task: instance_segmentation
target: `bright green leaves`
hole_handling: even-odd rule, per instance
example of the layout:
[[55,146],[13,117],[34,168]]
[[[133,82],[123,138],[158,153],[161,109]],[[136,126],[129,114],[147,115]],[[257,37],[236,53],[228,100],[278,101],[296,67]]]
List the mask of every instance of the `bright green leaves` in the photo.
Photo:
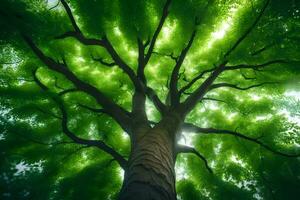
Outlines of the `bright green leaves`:
[[[133,85],[127,75],[117,66],[107,66],[96,59],[113,64],[112,59],[103,47],[85,46],[73,38],[59,40],[53,38],[74,29],[61,3],[52,9],[56,2],[20,0],[21,1],[2,1],[0,11],[1,70],[0,75],[0,138],[1,154],[0,179],[2,198],[7,199],[97,199],[114,199],[121,184],[122,173],[110,157],[96,149],[77,146],[64,136],[61,129],[61,114],[55,102],[33,82],[32,71],[37,69],[36,77],[54,93],[59,93],[68,89],[74,89],[74,85],[63,76],[48,69],[39,61],[20,38],[19,32],[27,33],[45,54],[61,64],[64,60],[69,69],[82,80],[101,90],[104,94],[126,110],[131,111],[131,100],[134,90]],[[255,87],[242,90],[230,87],[217,88],[208,92],[205,98],[211,98],[200,102],[188,116],[187,121],[203,127],[211,127],[236,131],[250,137],[257,138],[272,148],[282,152],[296,153],[299,149],[299,60],[299,30],[300,4],[296,1],[286,1],[272,0],[263,17],[241,44],[228,57],[228,66],[245,65],[256,66],[270,61],[279,60],[283,61],[258,69],[247,69],[224,71],[214,83],[229,83],[240,88]],[[179,199],[270,199],[274,196],[279,199],[284,199],[288,194],[291,200],[299,197],[299,160],[283,158],[275,155],[250,141],[245,141],[232,135],[200,135],[184,133],[185,138],[180,138],[180,143],[193,146],[207,158],[208,164],[214,172],[214,176],[209,173],[200,159],[193,155],[183,155],[178,157],[176,165],[177,175],[177,186]],[[224,61],[224,55],[251,25],[261,9],[265,1],[254,1],[219,0],[213,1],[173,0],[169,9],[169,14],[155,44],[154,52],[145,70],[148,83],[163,101],[167,98],[170,75],[177,57],[185,46],[192,32],[197,28],[197,35],[180,71],[179,89],[185,85],[204,70],[210,69]],[[138,63],[137,38],[145,42],[152,37],[162,14],[164,1],[107,0],[81,1],[71,0],[69,4],[75,19],[84,36],[99,39],[106,35],[122,59],[136,72]],[[74,90],[61,95],[68,110],[68,128],[82,138],[100,139],[125,156],[129,154],[130,142],[128,137],[114,120],[102,113],[90,112],[87,107],[101,109],[94,99],[85,93]],[[152,103],[147,99],[146,110],[149,120],[158,121],[161,116]],[[202,83],[210,74],[207,73],[182,95],[181,102]],[[254,86],[266,82],[266,85]]]
[[86,1],[82,0],[80,1],[71,1],[71,7],[74,11],[74,16],[78,24],[78,25],[87,36],[95,36],[99,38],[105,35],[106,31],[112,27],[113,23],[118,20],[116,11],[117,7],[117,1],[99,0],[92,0]]

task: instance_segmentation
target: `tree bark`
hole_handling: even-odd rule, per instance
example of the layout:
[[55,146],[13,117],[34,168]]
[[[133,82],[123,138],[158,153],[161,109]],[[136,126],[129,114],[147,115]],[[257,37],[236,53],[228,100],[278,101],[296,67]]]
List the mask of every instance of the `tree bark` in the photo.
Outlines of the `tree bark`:
[[119,200],[176,200],[175,177],[175,171],[174,167],[175,163],[175,135],[178,130],[180,122],[176,116],[167,116],[153,128],[148,128],[147,131],[139,129],[140,134],[136,138],[132,144],[132,149],[127,169],[125,171],[124,182],[119,196]]

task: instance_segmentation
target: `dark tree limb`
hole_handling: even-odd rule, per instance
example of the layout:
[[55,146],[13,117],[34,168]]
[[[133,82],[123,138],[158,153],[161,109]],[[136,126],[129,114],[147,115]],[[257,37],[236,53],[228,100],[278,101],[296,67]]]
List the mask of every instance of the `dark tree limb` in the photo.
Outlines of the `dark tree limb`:
[[197,32],[195,29],[192,33],[188,43],[186,47],[182,50],[180,54],[172,71],[170,82],[170,89],[171,105],[174,106],[178,105],[179,103],[179,99],[178,90],[177,86],[178,82],[179,71],[186,56],[193,43],[195,37]]
[[79,33],[81,33],[81,32],[76,22],[71,10],[69,6],[66,2],[65,0],[60,0],[63,5],[64,9],[65,9],[70,20],[75,31]]
[[179,103],[179,97],[178,90],[177,86],[179,77],[179,71],[186,56],[194,40],[196,33],[196,29],[192,34],[190,39],[187,45],[181,52],[181,53],[177,60],[176,58],[176,63],[172,71],[170,82],[170,86],[169,87],[170,89],[171,105],[175,105]]
[[[224,61],[217,67],[215,69],[210,75],[193,93],[180,105],[180,110],[179,108],[180,113],[184,116],[191,111],[200,99],[204,97],[205,94],[208,90],[211,85],[220,74],[225,70],[229,70],[231,69],[230,68],[225,67],[228,62],[227,58],[239,45],[252,31],[258,23],[264,13],[270,2],[270,0],[266,0],[266,2],[263,7],[259,14],[253,23],[245,32],[234,44],[224,55]],[[237,69],[239,69],[242,67],[238,67]],[[236,68],[232,68],[231,70]]]
[[103,39],[104,43],[103,47],[105,48],[110,55],[114,61],[120,68],[121,69],[127,74],[133,83],[135,87],[135,89],[139,91],[140,92],[144,92],[144,86],[140,80],[138,78],[135,73],[123,60],[118,54],[110,42],[107,37],[104,37]]
[[160,19],[159,23],[155,31],[149,44],[149,48],[145,56],[145,63],[144,68],[148,62],[149,61],[154,49],[155,44],[158,36],[168,15],[169,13],[169,11],[168,10],[171,3],[171,0],[166,0],[166,2],[163,8],[162,15]]
[[[207,79],[189,96],[181,105],[180,111],[182,115],[185,115],[192,110],[197,103],[205,94],[208,90],[210,86],[221,73],[225,70],[236,69],[233,67],[225,67],[228,62],[227,58],[231,53],[231,52],[235,50],[238,46],[251,32],[257,24],[261,18],[267,7],[270,1],[271,0],[267,0],[258,16],[253,23],[245,32],[235,43],[224,55],[224,60],[219,66],[215,68]],[[239,69],[241,68],[235,68]],[[196,81],[198,80],[197,78]]]
[[194,83],[202,78],[203,78],[204,75],[211,72],[215,70],[217,68],[213,67],[215,68],[208,69],[203,71],[198,75],[195,77],[187,84],[180,89],[178,93],[179,93],[179,97],[180,96],[194,84]]
[[183,115],[187,114],[206,93],[210,88],[215,79],[224,71],[234,70],[245,69],[252,69],[258,71],[263,68],[274,64],[286,64],[293,61],[289,61],[282,59],[276,59],[278,60],[273,60],[260,64],[253,65],[249,64],[243,64],[232,66],[227,66],[227,61],[226,61],[217,67],[210,69],[206,70],[201,73],[179,91],[183,93],[186,90],[190,88],[196,81],[203,77],[204,74],[211,72],[210,76],[192,93],[190,95],[182,104],[180,110]]
[[212,169],[210,168],[206,159],[203,155],[198,152],[195,148],[187,146],[182,145],[178,145],[176,148],[176,153],[177,155],[181,153],[190,153],[194,154],[201,159],[204,163],[207,170],[211,173],[213,173]]
[[69,31],[61,35],[56,37],[56,39],[63,39],[68,37],[72,37],[75,38],[82,43],[86,45],[96,45],[103,46],[103,40],[99,39],[90,38],[86,38],[82,33],[76,22],[70,7],[69,7],[68,3],[64,0],[60,0],[66,12],[74,30],[75,31]]
[[229,103],[223,100],[218,99],[209,97],[204,97],[200,100],[205,101],[215,101],[225,103]]
[[50,10],[54,9],[58,7],[60,3],[60,1],[57,1],[57,3],[48,9]]
[[[138,60],[137,79],[138,81],[144,83],[139,85],[142,86],[138,88],[136,83],[135,85],[136,90],[134,95],[133,98],[133,112],[137,113],[141,113],[139,115],[146,120],[146,116],[145,107],[146,96],[144,95],[150,96],[148,95],[152,93],[147,92],[147,81],[144,72],[146,66],[149,61],[154,49],[155,44],[158,36],[168,15],[168,9],[170,5],[171,1],[172,0],[166,0],[166,2],[163,8],[163,12],[158,25],[151,39],[150,38],[144,43],[139,37],[137,41],[138,43]],[[149,44],[149,47],[147,53],[145,53],[145,49]],[[154,98],[149,98],[154,100],[154,102],[157,102],[157,98],[153,99]],[[151,94],[150,97],[152,97]]]
[[135,124],[147,123],[146,106],[146,97],[147,93],[146,89],[147,81],[144,73],[145,61],[145,45],[142,40],[139,38],[137,39],[138,49],[138,60],[137,77],[138,81],[142,84],[142,89],[135,89],[134,94],[132,98],[132,111],[134,118]]
[[266,0],[266,1],[263,7],[258,15],[251,26],[247,29],[243,35],[241,35],[241,36],[233,45],[225,54],[224,57],[226,59],[239,45],[253,30],[256,26],[265,12],[265,11],[268,6],[270,2],[270,0]]
[[[130,123],[131,123],[130,117],[127,115],[127,111],[122,108],[113,102],[108,98],[99,90],[95,87],[79,79],[73,72],[69,70],[65,64],[58,63],[51,58],[46,56],[34,43],[30,38],[23,34],[22,36],[26,42],[35,54],[48,68],[57,72],[63,75],[76,86],[76,88],[90,95],[95,98],[98,103],[104,108],[105,108],[111,117],[117,121],[124,130],[128,133],[132,132],[131,131]],[[41,87],[43,87],[42,84]]]
[[136,124],[147,123],[146,106],[146,88],[147,81],[144,73],[145,59],[145,46],[143,42],[140,38],[137,39],[138,49],[138,60],[137,77],[138,81],[143,85],[142,87],[144,88],[140,89],[135,88],[134,94],[132,98],[132,111]]
[[88,38],[87,38],[80,33],[73,31],[68,31],[61,35],[55,37],[55,39],[60,39],[71,38],[69,37],[77,39],[79,42],[85,45],[94,46],[102,46],[104,45],[104,41],[102,39]]
[[[127,162],[123,157],[122,155],[121,155],[102,141],[100,140],[92,140],[86,139],[79,137],[71,131],[68,127],[68,116],[63,101],[58,97],[60,96],[52,95],[52,99],[55,101],[58,106],[61,112],[61,124],[63,133],[70,139],[75,143],[78,144],[83,145],[87,147],[96,147],[112,156],[119,164],[123,169],[127,169]],[[36,75],[33,71],[34,79],[36,81],[37,85],[42,86],[41,89],[46,92],[50,91],[49,90],[44,84],[40,82]]]
[[209,89],[209,88],[216,78],[224,71],[227,61],[215,68],[202,84],[180,105],[179,112],[184,116],[192,110],[201,98],[203,98],[206,93]]
[[236,89],[241,90],[246,90],[258,87],[269,84],[276,84],[279,82],[264,82],[262,83],[253,85],[245,87],[239,87],[238,85],[227,83],[222,83],[212,84],[209,89],[210,90],[216,89],[218,88],[227,87]]
[[137,90],[143,91],[143,86],[138,79],[134,72],[124,61],[118,54],[106,36],[102,37],[102,39],[87,38],[83,35],[74,18],[71,10],[69,6],[65,1],[66,0],[61,0],[62,3],[68,15],[74,29],[74,31],[70,31],[60,36],[56,37],[57,39],[61,39],[69,37],[77,38],[76,39],[83,44],[88,45],[94,45],[104,47],[110,55],[111,57],[114,61],[129,77]]
[[[181,108],[181,112],[184,114],[188,113],[196,104],[206,93],[210,88],[212,84],[215,80],[222,72],[231,70],[248,69],[252,69],[258,71],[263,68],[274,64],[286,64],[294,61],[289,61],[282,59],[278,59],[276,60],[272,60],[261,64],[251,65],[243,64],[232,66],[227,66],[227,61],[223,61],[225,62],[214,69],[210,75],[190,96],[182,103]],[[206,70],[208,71],[204,71],[204,74],[209,72],[211,70]],[[198,76],[201,78],[202,73]]]
[[153,89],[149,87],[148,86],[146,92],[148,97],[152,102],[158,111],[162,114],[163,114],[167,109],[166,105],[161,101]]
[[183,128],[185,131],[203,134],[217,134],[230,135],[235,136],[259,145],[265,149],[275,154],[280,155],[286,157],[300,157],[300,154],[289,154],[278,151],[273,149],[258,139],[260,138],[252,138],[240,133],[236,131],[232,131],[228,130],[211,128],[202,128],[190,123],[184,123]]
[[115,159],[117,160],[120,165],[123,169],[126,169],[127,165],[127,161],[118,153],[112,148],[110,147],[102,141],[100,140],[90,140],[78,137],[71,131],[69,129],[67,124],[68,124],[67,112],[62,102],[58,99],[55,100],[59,107],[61,111],[62,115],[62,129],[65,135],[67,136],[73,141],[78,144],[96,147],[109,154]]
[[145,45],[144,45],[142,40],[139,37],[137,41],[138,45],[138,65],[137,74],[140,80],[145,84],[146,84],[146,78],[144,73],[145,63]]

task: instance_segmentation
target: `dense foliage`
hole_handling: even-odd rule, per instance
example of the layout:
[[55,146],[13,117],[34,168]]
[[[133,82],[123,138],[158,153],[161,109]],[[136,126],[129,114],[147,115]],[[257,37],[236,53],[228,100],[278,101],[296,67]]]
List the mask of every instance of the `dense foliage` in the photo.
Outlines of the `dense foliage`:
[[[145,70],[147,83],[162,101],[171,102],[168,96],[170,77],[175,64],[194,31],[197,33],[178,74],[178,88],[183,88],[198,75],[207,70],[194,84],[182,93],[181,101],[186,100],[191,93],[196,90],[214,68],[223,62],[224,56],[228,61],[226,66],[240,68],[226,71],[215,80],[215,85],[187,116],[186,121],[204,128],[212,127],[219,130],[231,130],[233,134],[199,134],[193,129],[184,131],[178,139],[178,143],[194,147],[205,157],[213,174],[209,172],[201,159],[192,154],[182,154],[177,157],[176,168],[178,198],[186,200],[202,199],[297,199],[300,195],[300,158],[286,156],[299,154],[300,136],[300,78],[300,1],[271,0],[263,13],[267,0],[172,0],[168,14],[156,41],[153,52]],[[123,171],[110,155],[94,147],[77,144],[63,133],[61,109],[52,96],[59,95],[68,114],[68,128],[81,138],[101,140],[126,158],[130,152],[130,139],[123,129],[112,118],[101,112],[92,112],[102,108],[92,96],[77,89],[63,74],[49,68],[36,55],[24,39],[24,33],[48,56],[58,63],[64,64],[80,79],[92,85],[127,111],[131,111],[134,85],[126,73],[116,65],[106,49],[95,45],[86,45],[75,37],[63,37],[65,33],[74,29],[62,2],[53,0],[1,0],[0,15],[0,149],[0,187],[1,199],[115,199],[122,184]],[[138,65],[138,39],[146,44],[157,28],[165,2],[160,0],[71,0],[68,4],[83,35],[88,38],[99,38],[107,37],[122,59],[136,72]],[[147,116],[152,123],[158,122],[161,116],[151,100],[147,98],[146,107]],[[251,140],[238,136],[244,135]]]

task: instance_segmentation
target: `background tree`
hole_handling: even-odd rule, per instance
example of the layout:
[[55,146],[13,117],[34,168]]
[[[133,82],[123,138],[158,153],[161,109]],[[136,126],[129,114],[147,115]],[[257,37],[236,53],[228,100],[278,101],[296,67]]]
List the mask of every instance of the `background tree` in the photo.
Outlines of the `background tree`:
[[261,199],[296,199],[299,195],[299,134],[299,50],[300,26],[299,2],[274,0],[216,0],[206,1],[156,0],[146,1],[126,0],[66,1],[24,0],[14,1],[2,0],[0,10],[1,40],[1,141],[1,199],[177,199]]

